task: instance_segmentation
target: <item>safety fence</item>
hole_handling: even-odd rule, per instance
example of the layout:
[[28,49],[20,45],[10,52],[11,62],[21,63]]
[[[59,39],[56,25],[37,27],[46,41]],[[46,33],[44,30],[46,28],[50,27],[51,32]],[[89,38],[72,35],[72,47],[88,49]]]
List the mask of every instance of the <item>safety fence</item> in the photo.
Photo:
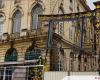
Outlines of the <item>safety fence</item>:
[[43,70],[44,70],[42,65],[39,65],[35,66],[37,65],[33,66],[29,65],[31,66],[12,66],[0,67],[0,80],[43,80],[43,76],[44,72]]

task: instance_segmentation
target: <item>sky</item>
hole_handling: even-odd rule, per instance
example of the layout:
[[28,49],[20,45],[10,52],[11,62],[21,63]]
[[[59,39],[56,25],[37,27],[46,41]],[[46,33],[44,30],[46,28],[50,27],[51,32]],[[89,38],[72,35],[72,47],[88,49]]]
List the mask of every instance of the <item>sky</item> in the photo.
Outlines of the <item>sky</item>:
[[87,3],[92,10],[96,7],[95,6],[94,7],[93,2],[100,1],[100,0],[87,0]]

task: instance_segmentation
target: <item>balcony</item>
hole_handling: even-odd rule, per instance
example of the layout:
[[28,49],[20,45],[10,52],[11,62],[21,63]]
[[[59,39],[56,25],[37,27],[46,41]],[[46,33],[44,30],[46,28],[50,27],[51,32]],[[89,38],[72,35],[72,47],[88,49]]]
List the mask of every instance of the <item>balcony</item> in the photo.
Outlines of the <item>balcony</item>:
[[16,32],[18,33],[14,33],[10,35],[10,40],[13,40],[21,38],[20,37],[20,33]]
[[4,33],[4,34],[0,36],[0,43],[9,43],[7,42],[15,40],[16,41],[29,40],[35,37],[35,38],[38,37],[47,36],[48,28],[46,27],[42,28],[40,28],[32,30],[29,30],[25,29],[20,32],[12,33],[13,34]]
[[[38,38],[43,36],[44,37],[48,36],[48,32],[49,26],[52,28],[51,30],[53,30],[50,32],[53,32],[61,36],[63,31],[62,32],[62,28],[61,30],[59,34],[58,28],[59,30],[58,25],[59,24],[55,25],[55,23],[54,23],[50,25],[49,25],[49,21],[45,19],[47,18],[45,17],[46,18],[41,19],[43,18],[40,19],[39,17],[39,20],[35,29],[31,29],[29,30],[26,28],[23,29],[19,32],[8,34],[8,33],[3,35],[3,36],[0,41],[1,42],[6,41],[7,42],[15,40],[16,41],[22,41],[27,40],[25,41],[32,39],[33,38],[37,38],[38,36]],[[62,27],[63,25],[63,23],[61,23],[60,26]]]
[[9,39],[9,34],[7,33],[3,33],[0,37],[0,43],[4,42],[4,43],[8,41]]

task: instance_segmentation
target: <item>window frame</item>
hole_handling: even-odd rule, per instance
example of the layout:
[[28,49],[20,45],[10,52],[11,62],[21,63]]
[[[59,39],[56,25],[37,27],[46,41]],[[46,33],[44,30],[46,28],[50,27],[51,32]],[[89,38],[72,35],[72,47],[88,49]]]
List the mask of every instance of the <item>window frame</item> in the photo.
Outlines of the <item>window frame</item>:
[[[18,54],[16,49],[15,48],[11,48],[9,49],[8,49],[5,55],[5,62],[13,62],[18,60]],[[13,58],[10,60],[9,61],[9,56],[10,58],[13,54]],[[15,51],[15,52],[14,53],[14,51]],[[15,59],[16,59],[16,60],[15,61]]]
[[4,16],[0,15],[1,18],[3,18],[0,22],[0,27],[1,27],[2,24],[2,31],[1,28],[0,29],[1,30],[0,33],[0,35],[3,35],[4,30]]
[[[59,20],[58,25],[58,34],[63,35],[64,35],[64,21],[62,21],[60,22]],[[60,14],[58,15],[63,14],[64,14],[64,8],[61,6],[59,9],[58,13]]]
[[0,0],[0,9],[4,8],[5,4],[4,6],[4,1],[2,0]]
[[[37,15],[37,20],[34,20],[38,22],[37,23],[39,23],[38,16],[38,15],[43,14],[43,8],[41,4],[38,3],[32,8],[31,13],[31,29],[33,30],[39,28],[37,27],[41,27],[37,24],[36,23],[36,27],[34,27],[33,20],[33,16],[36,15]],[[41,13],[37,14],[35,13],[34,15],[34,11],[37,9],[35,8],[39,8],[40,9],[41,7]],[[36,18],[36,17],[35,16],[35,18]]]
[[[22,14],[20,10],[16,10],[13,14],[12,19],[12,28],[11,33],[19,33],[21,31],[21,27],[22,19]],[[14,32],[14,18],[17,12],[18,11],[19,11],[21,16],[20,17],[20,30],[18,31],[16,31]]]

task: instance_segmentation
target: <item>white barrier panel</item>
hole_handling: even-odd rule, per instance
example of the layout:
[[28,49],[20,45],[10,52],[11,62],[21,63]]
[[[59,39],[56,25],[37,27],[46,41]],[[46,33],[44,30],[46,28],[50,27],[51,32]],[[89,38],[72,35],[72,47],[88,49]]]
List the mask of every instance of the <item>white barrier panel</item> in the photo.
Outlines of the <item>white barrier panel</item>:
[[77,76],[82,76],[80,75],[87,76],[91,75],[94,76],[98,76],[100,74],[97,72],[70,72],[71,77],[72,76],[76,75]]
[[67,76],[64,78],[60,80],[100,80],[100,76]]
[[67,76],[68,76],[68,72],[44,72],[44,80],[60,80]]
[[[86,80],[85,77],[86,76],[87,80],[98,80],[98,79],[94,79],[97,76],[97,78],[100,78],[100,77],[98,77],[99,76],[99,73],[98,72],[56,72],[56,71],[55,72],[44,72],[44,80],[83,80],[81,78],[83,78],[84,80]],[[90,79],[90,76],[94,76]],[[69,75],[70,77],[68,77]],[[89,77],[88,76],[89,76]],[[79,78],[78,78],[79,77]],[[75,78],[76,78],[76,79]],[[100,80],[100,79],[99,79]]]

